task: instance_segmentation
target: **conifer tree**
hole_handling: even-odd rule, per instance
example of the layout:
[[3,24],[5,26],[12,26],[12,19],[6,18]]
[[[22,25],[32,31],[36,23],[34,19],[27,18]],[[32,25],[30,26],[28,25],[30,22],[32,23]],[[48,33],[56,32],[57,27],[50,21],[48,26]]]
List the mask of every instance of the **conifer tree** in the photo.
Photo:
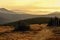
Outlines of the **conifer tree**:
[[18,27],[15,28],[15,31],[28,31],[29,29],[29,27],[28,27],[26,22],[22,21],[20,22],[18,22]]

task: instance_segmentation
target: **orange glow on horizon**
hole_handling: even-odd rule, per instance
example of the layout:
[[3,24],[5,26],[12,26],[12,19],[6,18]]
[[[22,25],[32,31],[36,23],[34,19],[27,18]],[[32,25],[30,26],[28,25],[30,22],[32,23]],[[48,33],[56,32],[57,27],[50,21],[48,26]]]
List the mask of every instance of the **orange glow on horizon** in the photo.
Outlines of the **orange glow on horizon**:
[[[16,11],[17,10],[19,11],[20,10],[24,11],[25,12],[29,14],[36,14],[36,15],[47,14],[51,12],[58,11],[60,12],[60,0],[0,0],[0,8],[4,7],[3,8],[11,9],[12,10]],[[43,11],[42,13],[40,12]],[[45,11],[46,11],[46,12]],[[45,12],[45,13],[44,13]]]

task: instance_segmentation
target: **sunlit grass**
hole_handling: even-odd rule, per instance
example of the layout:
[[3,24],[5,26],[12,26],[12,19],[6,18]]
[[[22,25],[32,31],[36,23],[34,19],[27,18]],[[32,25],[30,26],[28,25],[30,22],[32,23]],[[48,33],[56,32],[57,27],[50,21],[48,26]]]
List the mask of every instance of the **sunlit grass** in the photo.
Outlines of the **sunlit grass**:
[[[0,27],[0,32],[3,32],[3,34],[0,35],[0,40],[50,40],[50,39],[52,40],[59,36],[55,36],[55,34],[54,34],[52,29],[56,30],[54,28],[47,28],[47,26],[45,25],[45,28],[44,25],[40,25],[40,28],[41,30],[37,31],[34,30],[34,27],[32,26],[33,27],[33,31],[27,31],[23,33],[23,32],[20,32],[18,31],[19,32],[15,31],[15,32],[11,32],[12,30],[14,30],[14,28],[9,26],[9,27],[8,26],[7,27],[6,26],[5,27],[4,26],[3,27]],[[39,26],[35,25],[38,30]],[[7,29],[8,31],[6,31]],[[43,27],[41,28],[41,27]],[[8,29],[9,29],[9,30]],[[3,30],[4,30],[4,31]],[[10,32],[9,32],[10,31]],[[7,32],[7,33],[6,32]]]

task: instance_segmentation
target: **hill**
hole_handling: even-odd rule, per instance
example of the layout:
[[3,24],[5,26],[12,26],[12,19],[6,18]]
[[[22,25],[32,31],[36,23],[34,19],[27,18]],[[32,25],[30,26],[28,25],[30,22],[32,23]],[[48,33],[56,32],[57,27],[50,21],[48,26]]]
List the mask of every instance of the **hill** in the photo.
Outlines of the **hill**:
[[38,17],[29,19],[23,20],[21,20],[14,22],[9,23],[5,24],[1,24],[5,26],[7,25],[10,26],[10,25],[13,26],[17,26],[24,23],[25,24],[27,25],[32,24],[39,24],[44,23],[48,23],[50,19],[50,17]]
[[23,13],[19,14],[15,12],[8,10],[4,8],[0,8],[0,24],[4,24],[13,22],[21,20],[23,20],[31,18],[40,17],[36,15],[31,15],[21,12]]
[[21,22],[24,22],[28,24],[33,24],[34,23],[35,24],[40,23],[38,24],[43,23],[48,23],[48,21],[49,21],[51,17],[55,17],[56,16],[60,18],[60,12],[54,12],[50,14],[46,15],[33,15],[27,14],[22,12],[21,14],[17,14],[16,12],[11,11],[4,8],[0,8],[0,25],[6,25],[4,24],[9,25],[18,25],[20,21]]

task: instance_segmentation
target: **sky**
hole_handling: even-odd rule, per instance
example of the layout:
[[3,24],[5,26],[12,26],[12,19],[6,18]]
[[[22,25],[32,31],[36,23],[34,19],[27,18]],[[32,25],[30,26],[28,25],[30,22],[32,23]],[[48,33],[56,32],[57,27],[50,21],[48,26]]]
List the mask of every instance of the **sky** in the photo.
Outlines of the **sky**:
[[60,13],[60,0],[0,0],[0,8],[4,8],[14,11],[19,11],[20,12],[21,11],[29,14],[38,15],[44,15],[52,12],[59,11]]

